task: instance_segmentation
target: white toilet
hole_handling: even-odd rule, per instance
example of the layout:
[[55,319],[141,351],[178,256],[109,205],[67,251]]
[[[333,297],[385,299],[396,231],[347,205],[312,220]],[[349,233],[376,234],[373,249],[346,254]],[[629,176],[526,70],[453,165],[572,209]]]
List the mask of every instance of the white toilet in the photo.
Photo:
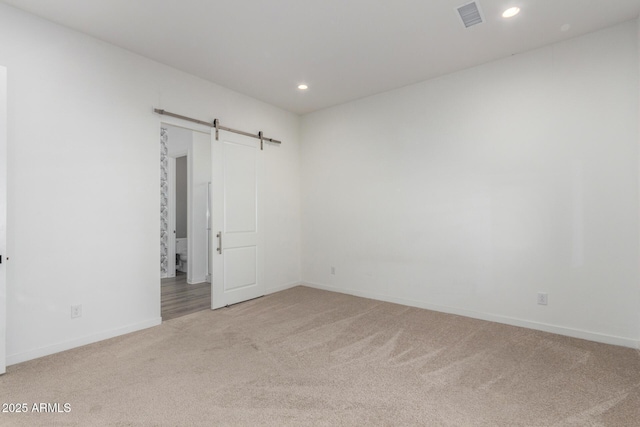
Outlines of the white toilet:
[[176,252],[179,256],[179,262],[176,266],[176,269],[181,272],[187,273],[188,259],[187,243],[188,239],[186,238],[176,238]]

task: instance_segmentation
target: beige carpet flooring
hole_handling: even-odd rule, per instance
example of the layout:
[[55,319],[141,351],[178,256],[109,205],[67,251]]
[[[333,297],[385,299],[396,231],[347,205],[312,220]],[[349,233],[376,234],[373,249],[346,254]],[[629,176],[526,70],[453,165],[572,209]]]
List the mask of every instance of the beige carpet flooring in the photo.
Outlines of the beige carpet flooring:
[[6,375],[0,377],[0,403],[49,403],[70,404],[70,413],[0,413],[0,425],[51,426],[75,425],[82,426],[105,425],[129,426],[298,425],[541,426],[640,426],[640,353],[636,350],[584,341],[535,331],[303,287],[298,287],[217,311],[204,311],[168,321],[157,327],[9,367]]

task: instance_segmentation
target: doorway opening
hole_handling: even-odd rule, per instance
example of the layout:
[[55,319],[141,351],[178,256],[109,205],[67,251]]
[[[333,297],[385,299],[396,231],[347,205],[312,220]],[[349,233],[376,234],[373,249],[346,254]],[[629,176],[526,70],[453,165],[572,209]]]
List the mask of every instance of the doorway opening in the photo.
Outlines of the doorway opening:
[[166,320],[210,308],[211,304],[210,223],[210,195],[211,161],[210,134],[162,122],[160,131],[161,169],[161,257],[160,261],[161,275],[161,319]]

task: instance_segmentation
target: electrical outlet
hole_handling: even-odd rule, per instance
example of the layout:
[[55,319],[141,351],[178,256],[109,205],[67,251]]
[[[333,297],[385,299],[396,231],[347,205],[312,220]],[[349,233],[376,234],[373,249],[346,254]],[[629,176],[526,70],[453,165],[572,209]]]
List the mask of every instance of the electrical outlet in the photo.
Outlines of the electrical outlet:
[[82,305],[72,305],[71,308],[71,318],[77,318],[82,316]]
[[333,266],[331,266],[331,275],[335,275],[336,274],[335,271],[335,267]]
[[538,293],[537,296],[537,303],[540,305],[547,305],[548,303],[548,294],[546,293]]

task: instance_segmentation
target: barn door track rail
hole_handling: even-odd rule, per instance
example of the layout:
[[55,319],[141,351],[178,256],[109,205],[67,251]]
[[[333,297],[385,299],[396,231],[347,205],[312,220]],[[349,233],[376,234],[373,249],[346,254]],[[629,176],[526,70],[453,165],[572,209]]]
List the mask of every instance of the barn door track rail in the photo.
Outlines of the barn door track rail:
[[161,109],[153,108],[155,113],[172,117],[188,121],[213,128],[215,129],[216,140],[219,140],[219,131],[222,130],[246,136],[258,139],[260,140],[260,145],[262,151],[265,142],[277,144],[281,144],[281,141],[271,138],[264,137],[262,130],[255,134],[235,129],[220,125],[219,119],[215,119],[211,122],[204,121],[173,113]]

